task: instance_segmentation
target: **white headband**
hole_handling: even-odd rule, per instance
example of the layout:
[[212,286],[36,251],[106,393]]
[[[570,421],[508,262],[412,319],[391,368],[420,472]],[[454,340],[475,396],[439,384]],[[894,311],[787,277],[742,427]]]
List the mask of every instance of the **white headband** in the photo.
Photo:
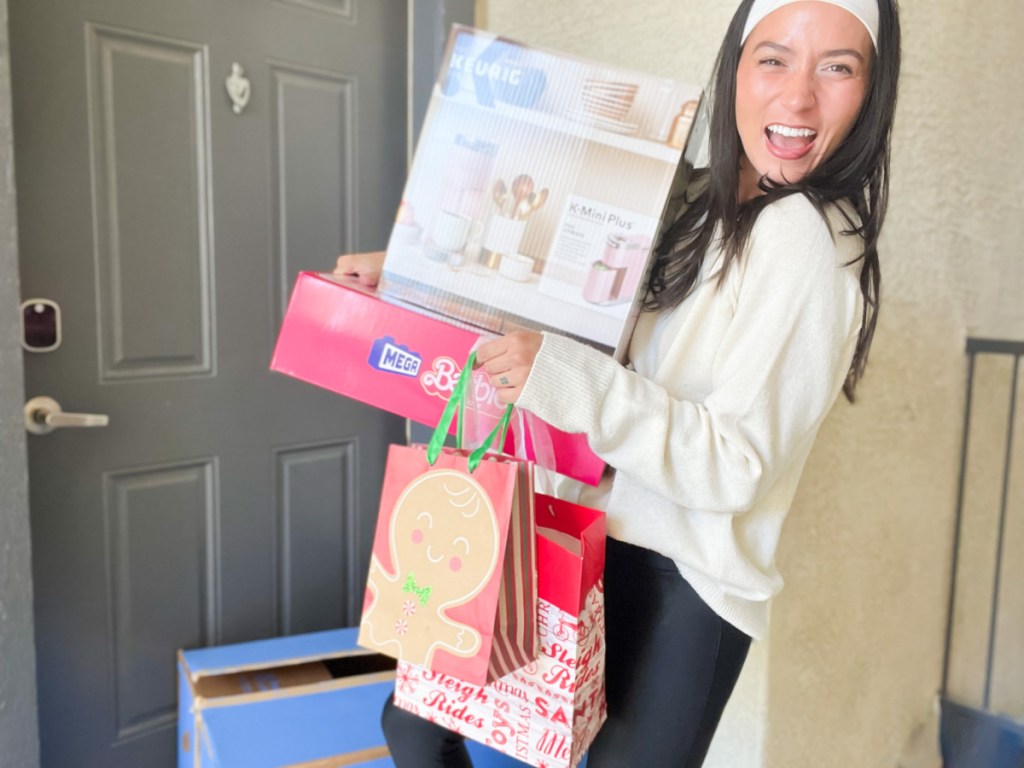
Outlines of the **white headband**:
[[[844,9],[859,19],[868,31],[877,52],[877,42],[879,22],[878,0],[813,0],[817,2],[826,2]],[[744,43],[755,26],[768,15],[781,7],[802,0],[755,0],[749,12],[740,43]]]

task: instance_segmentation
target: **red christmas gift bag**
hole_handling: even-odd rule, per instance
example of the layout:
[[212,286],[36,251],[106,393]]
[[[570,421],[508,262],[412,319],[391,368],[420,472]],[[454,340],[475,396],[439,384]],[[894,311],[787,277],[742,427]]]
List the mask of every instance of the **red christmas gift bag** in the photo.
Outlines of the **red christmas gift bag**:
[[605,520],[602,512],[537,494],[535,505],[537,524],[538,602],[537,617],[542,648],[538,660],[486,686],[473,685],[438,671],[400,661],[397,670],[394,704],[529,764],[545,768],[572,768],[577,766],[605,720],[603,574],[605,543]]
[[[532,464],[486,452],[492,443],[503,439],[510,410],[474,452],[442,447],[454,411],[463,412],[467,374],[462,375],[429,446],[390,446],[359,634],[359,645],[478,685],[494,680],[532,661],[537,655],[535,544]],[[463,371],[471,371],[472,358]]]

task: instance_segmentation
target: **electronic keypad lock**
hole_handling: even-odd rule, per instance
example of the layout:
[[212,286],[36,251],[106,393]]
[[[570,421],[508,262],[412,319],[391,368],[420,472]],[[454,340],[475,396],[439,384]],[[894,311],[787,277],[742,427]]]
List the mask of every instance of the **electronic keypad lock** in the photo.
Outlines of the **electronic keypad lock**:
[[61,318],[61,311],[56,302],[48,299],[32,299],[24,301],[21,305],[20,317],[21,337],[22,346],[26,351],[39,353],[55,351],[60,345],[62,339]]

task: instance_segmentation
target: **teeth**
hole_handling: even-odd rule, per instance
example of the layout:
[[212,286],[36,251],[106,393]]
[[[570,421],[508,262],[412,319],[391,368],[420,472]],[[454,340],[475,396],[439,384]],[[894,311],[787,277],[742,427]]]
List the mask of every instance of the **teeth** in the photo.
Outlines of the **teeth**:
[[768,126],[766,130],[787,137],[812,137],[816,135],[816,131],[805,128],[791,128],[787,126],[773,124]]

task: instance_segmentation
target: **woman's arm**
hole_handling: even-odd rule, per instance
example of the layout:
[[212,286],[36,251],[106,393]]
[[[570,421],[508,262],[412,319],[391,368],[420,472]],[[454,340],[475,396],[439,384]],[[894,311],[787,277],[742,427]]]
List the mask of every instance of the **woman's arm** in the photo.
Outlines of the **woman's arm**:
[[[680,506],[727,513],[745,512],[773,483],[778,474],[807,449],[839,391],[851,359],[860,320],[860,296],[855,274],[843,266],[829,228],[809,203],[787,199],[763,211],[754,230],[733,316],[710,365],[711,391],[700,403],[673,397],[666,388],[627,369],[596,350],[558,335],[545,334],[540,345],[530,336],[495,341],[481,347],[482,354],[504,348],[504,356],[481,354],[485,368],[498,387],[505,375],[518,404],[559,429],[587,434],[591,448],[612,466]],[[691,360],[670,361],[682,372]],[[724,285],[717,300],[731,301]]]

